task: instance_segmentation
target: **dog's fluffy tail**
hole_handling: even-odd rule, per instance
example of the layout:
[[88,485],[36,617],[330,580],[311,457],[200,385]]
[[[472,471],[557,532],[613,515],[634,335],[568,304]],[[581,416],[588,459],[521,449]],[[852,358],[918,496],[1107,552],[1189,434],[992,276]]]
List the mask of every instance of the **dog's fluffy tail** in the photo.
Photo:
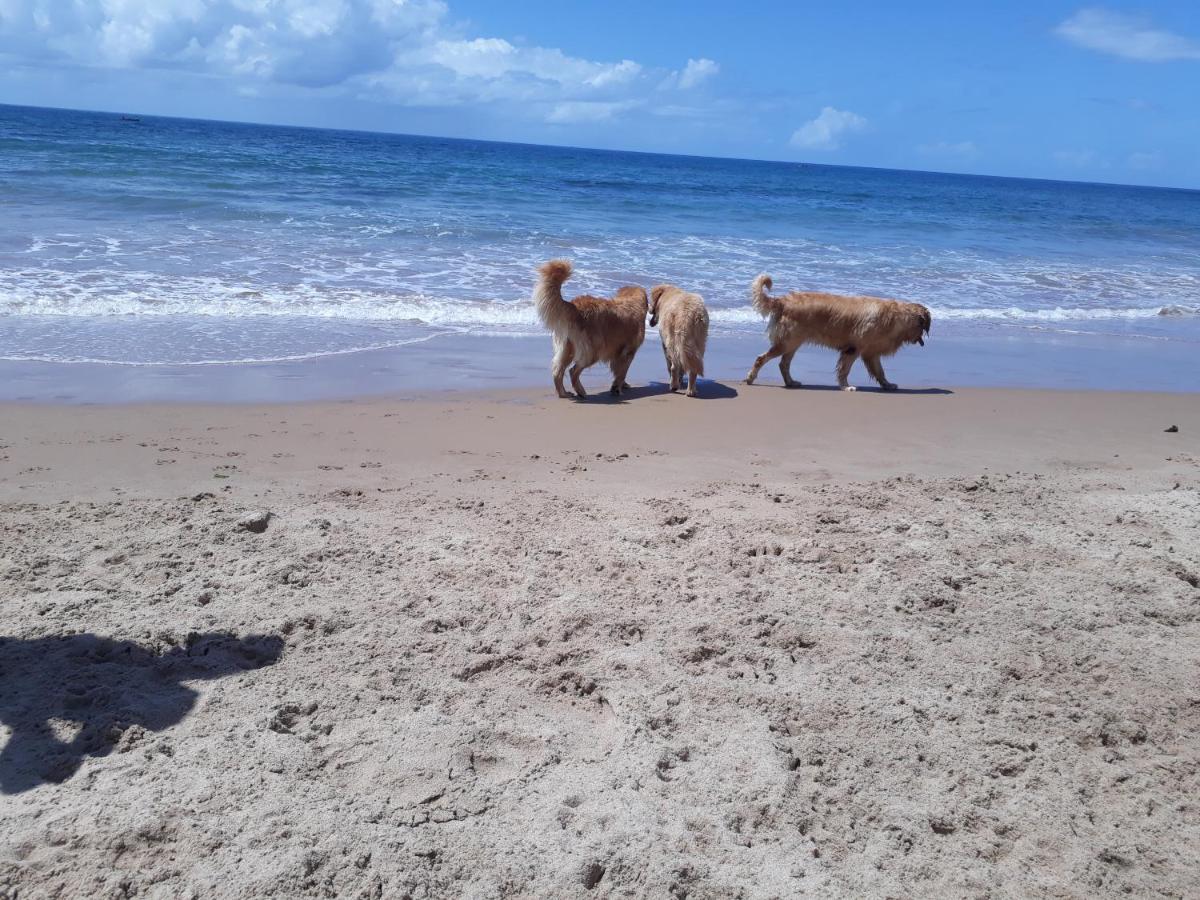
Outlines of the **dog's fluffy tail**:
[[564,300],[561,290],[562,284],[572,275],[572,264],[566,260],[558,259],[547,262],[539,268],[540,278],[534,292],[533,298],[539,318],[556,335],[564,330],[569,304]]
[[761,274],[754,279],[751,288],[751,298],[754,309],[763,317],[769,316],[778,309],[778,301],[765,293],[773,284],[771,277],[765,274]]

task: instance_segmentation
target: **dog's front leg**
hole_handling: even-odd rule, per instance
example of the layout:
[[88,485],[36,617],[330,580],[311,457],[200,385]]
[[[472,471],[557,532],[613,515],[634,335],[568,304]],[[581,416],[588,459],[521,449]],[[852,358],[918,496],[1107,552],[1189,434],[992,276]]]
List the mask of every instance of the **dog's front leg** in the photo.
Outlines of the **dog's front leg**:
[[800,387],[801,383],[793,379],[790,373],[790,366],[796,351],[792,350],[782,355],[779,365],[785,387],[790,388]]
[[864,363],[872,377],[878,382],[882,390],[887,391],[894,391],[898,389],[897,385],[888,381],[885,374],[879,357],[869,357],[863,356]]
[[857,351],[852,347],[842,351],[839,357],[836,368],[836,372],[839,388],[844,391],[856,391],[856,387],[849,385],[848,380],[849,373],[853,364],[858,357]]
[[783,346],[780,344],[773,344],[767,352],[757,357],[751,369],[746,378],[746,384],[753,384],[763,366],[769,361],[783,354]]

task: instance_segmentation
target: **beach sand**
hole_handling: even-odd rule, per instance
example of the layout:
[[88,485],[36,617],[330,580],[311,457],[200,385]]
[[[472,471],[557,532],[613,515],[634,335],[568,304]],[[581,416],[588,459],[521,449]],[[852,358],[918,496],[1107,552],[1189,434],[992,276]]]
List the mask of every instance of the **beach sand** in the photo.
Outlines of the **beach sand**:
[[0,879],[0,897],[382,897],[1193,896],[1200,879],[1200,406],[1195,395],[966,389],[889,395],[707,383],[702,401],[639,387],[628,401],[558,402],[546,388],[284,405],[0,406]]

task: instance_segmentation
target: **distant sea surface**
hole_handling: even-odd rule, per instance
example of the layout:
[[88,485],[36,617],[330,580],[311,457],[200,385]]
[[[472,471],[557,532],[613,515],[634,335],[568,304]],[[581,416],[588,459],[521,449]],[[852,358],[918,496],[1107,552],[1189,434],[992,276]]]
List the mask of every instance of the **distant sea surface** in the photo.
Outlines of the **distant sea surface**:
[[927,303],[939,323],[964,328],[1109,333],[1150,341],[1197,341],[1200,319],[1200,192],[590,150],[90,113],[0,106],[0,359],[127,364],[209,364],[305,358],[428,341],[446,333],[540,334],[529,298],[537,265],[550,257],[569,257],[577,269],[567,291],[607,294],[623,283],[676,283],[702,293],[712,310],[714,332],[762,332],[762,322],[749,308],[746,285],[759,271],[773,274],[778,289],[803,288],[899,297]]

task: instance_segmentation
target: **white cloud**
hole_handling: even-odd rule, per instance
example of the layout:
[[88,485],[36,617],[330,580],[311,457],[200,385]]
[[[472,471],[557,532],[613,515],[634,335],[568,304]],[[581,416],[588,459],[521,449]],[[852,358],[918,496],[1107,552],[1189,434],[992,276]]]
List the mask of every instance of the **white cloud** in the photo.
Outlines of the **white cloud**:
[[414,106],[448,106],[509,102],[513,116],[544,118],[548,108],[553,121],[604,121],[626,112],[666,77],[676,77],[675,91],[698,84],[717,71],[711,60],[690,60],[683,73],[649,70],[635,60],[599,61],[572,56],[557,48],[518,45],[498,36],[470,35],[450,18],[450,10],[444,0],[71,0],[0,0],[0,53],[22,63],[136,70],[170,69],[226,78],[231,94],[268,93],[273,89],[318,88],[347,95]]
[[524,76],[568,86],[596,88],[626,84],[636,78],[641,71],[641,65],[627,59],[615,64],[605,64],[569,57],[560,50],[536,47],[520,49],[502,38],[477,38],[472,40],[441,40],[404,57],[401,62],[412,64],[434,63],[447,69],[460,78],[494,80],[510,76]]
[[557,124],[580,123],[591,123],[611,120],[620,114],[641,105],[637,100],[628,100],[624,101],[567,101],[556,104],[546,118],[547,122]]
[[917,149],[919,153],[929,156],[967,158],[976,156],[979,152],[978,148],[973,141],[950,142],[940,141],[935,143],[919,145]]
[[1140,97],[1119,98],[1107,97],[1089,97],[1090,101],[1100,105],[1118,108],[1124,108],[1139,112],[1156,111],[1161,108],[1155,103]]
[[1128,158],[1127,163],[1130,168],[1140,171],[1148,171],[1161,169],[1165,161],[1164,156],[1161,152],[1155,151],[1150,152],[1134,152]]
[[604,87],[610,85],[621,85],[629,83],[639,76],[643,68],[639,64],[630,60],[622,60],[620,63],[602,67],[600,71],[590,77],[586,83],[594,87]]
[[654,115],[666,118],[685,119],[690,119],[694,120],[708,118],[714,115],[714,110],[706,107],[698,107],[681,104],[667,104],[655,107],[651,110]]
[[705,58],[689,59],[678,78],[678,85],[680,89],[687,90],[695,87],[719,73],[720,67],[715,61]]
[[1053,159],[1062,166],[1078,169],[1102,169],[1108,167],[1108,163],[1100,157],[1094,150],[1088,149],[1081,150],[1061,150],[1053,152]]
[[804,124],[792,134],[790,141],[791,145],[807,149],[824,150],[834,150],[839,149],[841,138],[845,135],[863,131],[869,125],[865,118],[852,112],[839,110],[826,105],[816,118]]
[[1082,47],[1131,60],[1150,62],[1163,62],[1179,60],[1200,60],[1200,42],[1153,27],[1135,18],[1099,8],[1087,8],[1079,11],[1056,27],[1055,32],[1061,37]]
[[360,74],[386,68],[400,49],[423,44],[442,24],[448,10],[441,0],[166,0],[25,0],[9,0],[0,6],[0,51],[27,62],[67,62],[82,66],[121,69],[170,69],[255,78],[274,83],[316,87],[338,84]]

